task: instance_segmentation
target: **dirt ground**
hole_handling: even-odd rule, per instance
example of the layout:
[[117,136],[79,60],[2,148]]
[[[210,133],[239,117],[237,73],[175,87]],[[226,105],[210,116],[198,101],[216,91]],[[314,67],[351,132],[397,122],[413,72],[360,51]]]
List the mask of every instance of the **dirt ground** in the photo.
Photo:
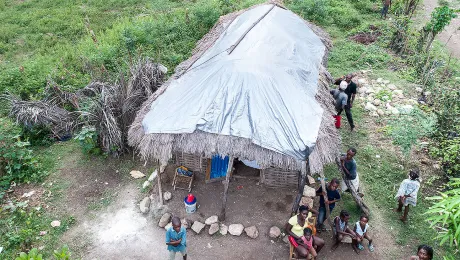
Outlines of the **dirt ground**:
[[[115,170],[123,164],[109,163],[106,171],[100,175],[95,173],[96,168],[91,166],[83,167],[63,167],[62,175],[73,183],[70,187],[72,191],[66,199],[67,211],[75,216],[77,223],[64,235],[63,242],[69,244],[75,256],[87,259],[167,259],[167,251],[164,242],[165,230],[158,227],[158,218],[164,212],[170,212],[177,216],[204,222],[205,218],[220,213],[223,190],[222,182],[205,184],[203,175],[197,175],[191,192],[197,197],[199,208],[195,214],[185,214],[183,200],[188,192],[184,190],[173,190],[171,184],[174,167],[169,165],[163,177],[163,191],[170,191],[174,197],[161,209],[157,208],[157,190],[155,186],[150,193],[143,193],[139,189],[141,182],[122,175],[122,171]],[[188,230],[188,247],[189,259],[288,259],[289,246],[280,239],[271,240],[268,236],[269,228],[274,225],[281,228],[287,222],[295,194],[295,189],[273,189],[258,185],[257,172],[237,167],[237,175],[250,178],[236,178],[231,181],[229,189],[225,224],[242,223],[245,227],[255,225],[259,231],[259,238],[251,239],[243,233],[240,237],[216,235],[210,237],[207,226],[198,236],[192,230]],[[395,250],[395,245],[387,241],[395,241],[386,234],[384,226],[373,226],[381,222],[376,219],[371,225],[376,247],[375,253],[369,253],[367,249],[358,256],[351,248],[350,244],[342,244],[334,253],[329,249],[332,244],[330,233],[323,233],[319,236],[326,240],[326,245],[320,255],[320,259],[397,259],[392,254]],[[153,193],[154,199],[149,214],[142,214],[139,209],[139,200]],[[109,206],[95,209],[88,206],[108,194],[108,189],[115,196]],[[181,259],[178,254],[175,259]]]
[[[455,57],[460,58],[460,16],[451,21],[451,23],[447,26],[445,30],[438,35],[438,39],[442,42],[446,44],[446,46],[451,53]],[[425,10],[424,19],[426,21],[430,19],[431,12],[437,7],[439,7],[438,0],[424,0],[424,5],[423,9]],[[453,3],[452,4],[451,8],[460,8],[460,3],[455,0],[449,2]]]

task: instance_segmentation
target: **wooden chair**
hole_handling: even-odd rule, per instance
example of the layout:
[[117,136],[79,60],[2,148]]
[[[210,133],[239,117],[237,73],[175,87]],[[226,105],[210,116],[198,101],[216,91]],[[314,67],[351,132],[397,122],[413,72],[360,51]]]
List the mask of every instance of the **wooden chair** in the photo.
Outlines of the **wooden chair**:
[[[174,177],[172,185],[174,189],[174,190],[179,189],[188,190],[188,192],[191,192],[191,189],[194,177],[194,173],[192,171],[192,176],[186,176],[181,174],[180,175],[178,171],[179,167],[177,168],[176,168]],[[183,183],[187,185],[189,186],[185,188],[180,187],[178,184],[179,183]]]

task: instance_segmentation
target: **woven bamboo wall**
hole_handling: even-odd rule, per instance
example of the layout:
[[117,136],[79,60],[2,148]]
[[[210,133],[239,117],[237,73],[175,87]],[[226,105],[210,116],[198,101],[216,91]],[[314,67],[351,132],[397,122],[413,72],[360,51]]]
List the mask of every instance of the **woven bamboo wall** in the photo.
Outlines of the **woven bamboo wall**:
[[181,153],[177,153],[175,154],[176,164],[178,165],[187,167],[190,171],[196,172],[205,173],[207,165],[207,158],[204,158],[198,155],[193,154]]
[[262,177],[261,175],[261,180],[264,185],[268,187],[279,188],[285,187],[296,188],[298,187],[298,180],[299,172],[297,171],[284,170],[276,168],[269,168],[261,171]]

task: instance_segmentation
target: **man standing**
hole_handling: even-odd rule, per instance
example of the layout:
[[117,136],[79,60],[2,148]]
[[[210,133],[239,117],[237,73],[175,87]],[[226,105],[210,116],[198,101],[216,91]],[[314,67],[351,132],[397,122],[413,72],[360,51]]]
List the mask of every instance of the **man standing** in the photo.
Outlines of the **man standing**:
[[347,83],[344,81],[343,80],[340,84],[339,89],[334,89],[330,90],[330,94],[332,94],[334,99],[335,99],[335,103],[334,104],[339,116],[339,113],[346,107],[347,103],[347,96],[345,92],[344,92],[347,87]]
[[357,85],[352,80],[353,76],[352,74],[348,74],[348,75],[342,77],[336,80],[335,83],[337,85],[341,84],[341,82],[345,81],[347,85],[345,91],[344,91],[347,96],[347,102],[346,106],[342,109],[338,111],[338,115],[340,115],[341,114],[343,110],[345,110],[346,116],[351,128],[351,131],[353,131],[355,127],[351,111],[352,106],[355,99],[355,96],[357,92]]
[[383,7],[381,11],[381,18],[387,19],[385,18],[387,18],[387,14],[389,9],[391,6],[392,1],[390,0],[383,0]]
[[[353,157],[354,157],[356,153],[356,149],[354,148],[350,148],[345,156],[341,157],[341,166],[345,174],[345,178],[350,181],[351,185],[353,185],[353,186],[358,193],[359,191],[359,177],[357,171],[357,167],[356,162]],[[349,190],[344,180],[342,180],[341,185],[342,192]]]
[[[320,232],[325,229],[323,224],[326,218],[326,204],[329,205],[329,209],[331,214],[335,206],[335,203],[339,201],[341,198],[339,193],[337,190],[339,183],[337,179],[333,178],[326,186],[326,191],[323,191],[322,187],[320,186],[318,190],[316,192],[316,196],[320,196],[320,199],[319,204],[320,204],[318,212],[319,212],[317,222],[317,231]],[[324,196],[327,196],[327,203],[325,200]]]

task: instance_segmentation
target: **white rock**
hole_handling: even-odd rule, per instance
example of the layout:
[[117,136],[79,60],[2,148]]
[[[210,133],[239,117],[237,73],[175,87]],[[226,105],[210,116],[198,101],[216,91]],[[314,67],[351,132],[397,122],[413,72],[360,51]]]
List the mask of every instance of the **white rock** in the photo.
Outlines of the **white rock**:
[[232,235],[236,236],[240,236],[242,233],[244,229],[244,226],[241,224],[231,224],[228,228],[228,232]]
[[403,94],[403,90],[396,89],[392,91],[394,92],[393,93],[397,95]]
[[158,170],[156,168],[149,177],[148,180],[148,181],[153,182],[156,178],[158,174]]
[[377,93],[381,91],[382,89],[382,87],[377,87],[375,88],[374,89],[374,93]]
[[394,108],[391,110],[391,113],[394,115],[398,115],[400,113],[398,109]]
[[218,223],[215,223],[211,224],[211,225],[209,229],[209,234],[212,235],[213,235],[219,231],[219,225]]
[[140,203],[140,211],[143,213],[147,213],[149,211],[150,203],[150,199],[149,197],[145,197]]
[[51,226],[54,227],[59,227],[61,224],[61,222],[57,220],[55,220],[51,222]]
[[430,96],[431,94],[431,92],[429,91],[427,91],[425,92],[424,93],[425,96]]
[[384,101],[388,101],[390,99],[389,96],[385,95],[384,97],[383,95],[381,99]]
[[369,96],[365,99],[369,102],[372,103],[374,101],[374,97],[373,96]]
[[163,197],[163,198],[165,201],[169,201],[172,197],[172,196],[171,192],[168,191],[164,192]]
[[411,99],[407,99],[406,101],[408,104],[417,105],[418,104],[417,100]]
[[374,105],[369,102],[367,102],[365,106],[365,110],[372,111],[376,111],[377,109]]
[[415,90],[420,93],[424,92],[422,91],[424,90],[420,87],[416,87]]
[[384,116],[385,113],[384,112],[382,109],[379,109],[376,111],[379,116]]
[[145,173],[144,175],[142,172],[135,170],[134,170],[130,172],[130,174],[133,178],[137,179],[140,178],[145,177]]
[[370,88],[367,88],[365,93],[369,94],[370,93],[374,93],[375,92],[373,88],[369,87]]
[[367,80],[364,78],[360,78],[359,80],[358,78],[358,83],[361,84],[367,84]]
[[222,235],[227,235],[228,231],[228,227],[224,224],[220,224],[219,234],[220,233]]
[[378,78],[377,81],[378,83],[382,83],[383,81],[383,79],[382,78]]
[[361,87],[360,88],[359,87],[357,91],[359,92],[357,93],[366,93],[367,89],[367,87]]
[[434,169],[440,169],[441,168],[439,164],[434,164],[432,165]]
[[370,114],[370,116],[375,117],[379,117],[379,115],[376,111],[372,111]]
[[278,238],[281,234],[281,230],[276,226],[274,226],[270,228],[269,235],[270,238]]
[[378,99],[374,99],[376,100],[373,100],[372,104],[376,106],[379,106],[381,103],[382,102]]
[[304,186],[303,196],[310,197],[315,197],[316,195],[316,190],[313,188],[307,185]]
[[244,229],[245,232],[249,237],[254,239],[257,238],[259,233],[256,227],[257,226],[251,226]]
[[197,234],[199,234],[205,226],[206,225],[198,221],[195,221],[192,226],[191,229]]
[[150,184],[150,182],[148,181],[146,181],[144,182],[142,187],[144,188],[142,189],[146,189]]
[[387,87],[391,90],[393,90],[397,89],[396,85],[393,84],[389,84]]
[[400,107],[402,111],[401,112],[405,113],[409,113],[413,110],[413,106],[411,105],[404,105]]
[[282,240],[283,240],[284,243],[289,244],[289,242],[288,235],[284,236]]
[[205,220],[205,224],[207,225],[210,225],[218,222],[218,216],[214,215],[210,217]]
[[390,80],[383,80],[382,83],[385,84],[389,84],[390,82]]
[[187,229],[190,229],[192,225],[193,221],[189,220],[191,219],[184,218],[180,220],[182,221],[181,222],[182,226],[183,226]]
[[164,227],[170,222],[171,218],[172,215],[169,213],[164,213],[160,219],[158,225],[160,227]]
[[30,197],[35,194],[35,191],[33,190],[27,193],[24,193],[22,196],[22,198],[26,198]]

